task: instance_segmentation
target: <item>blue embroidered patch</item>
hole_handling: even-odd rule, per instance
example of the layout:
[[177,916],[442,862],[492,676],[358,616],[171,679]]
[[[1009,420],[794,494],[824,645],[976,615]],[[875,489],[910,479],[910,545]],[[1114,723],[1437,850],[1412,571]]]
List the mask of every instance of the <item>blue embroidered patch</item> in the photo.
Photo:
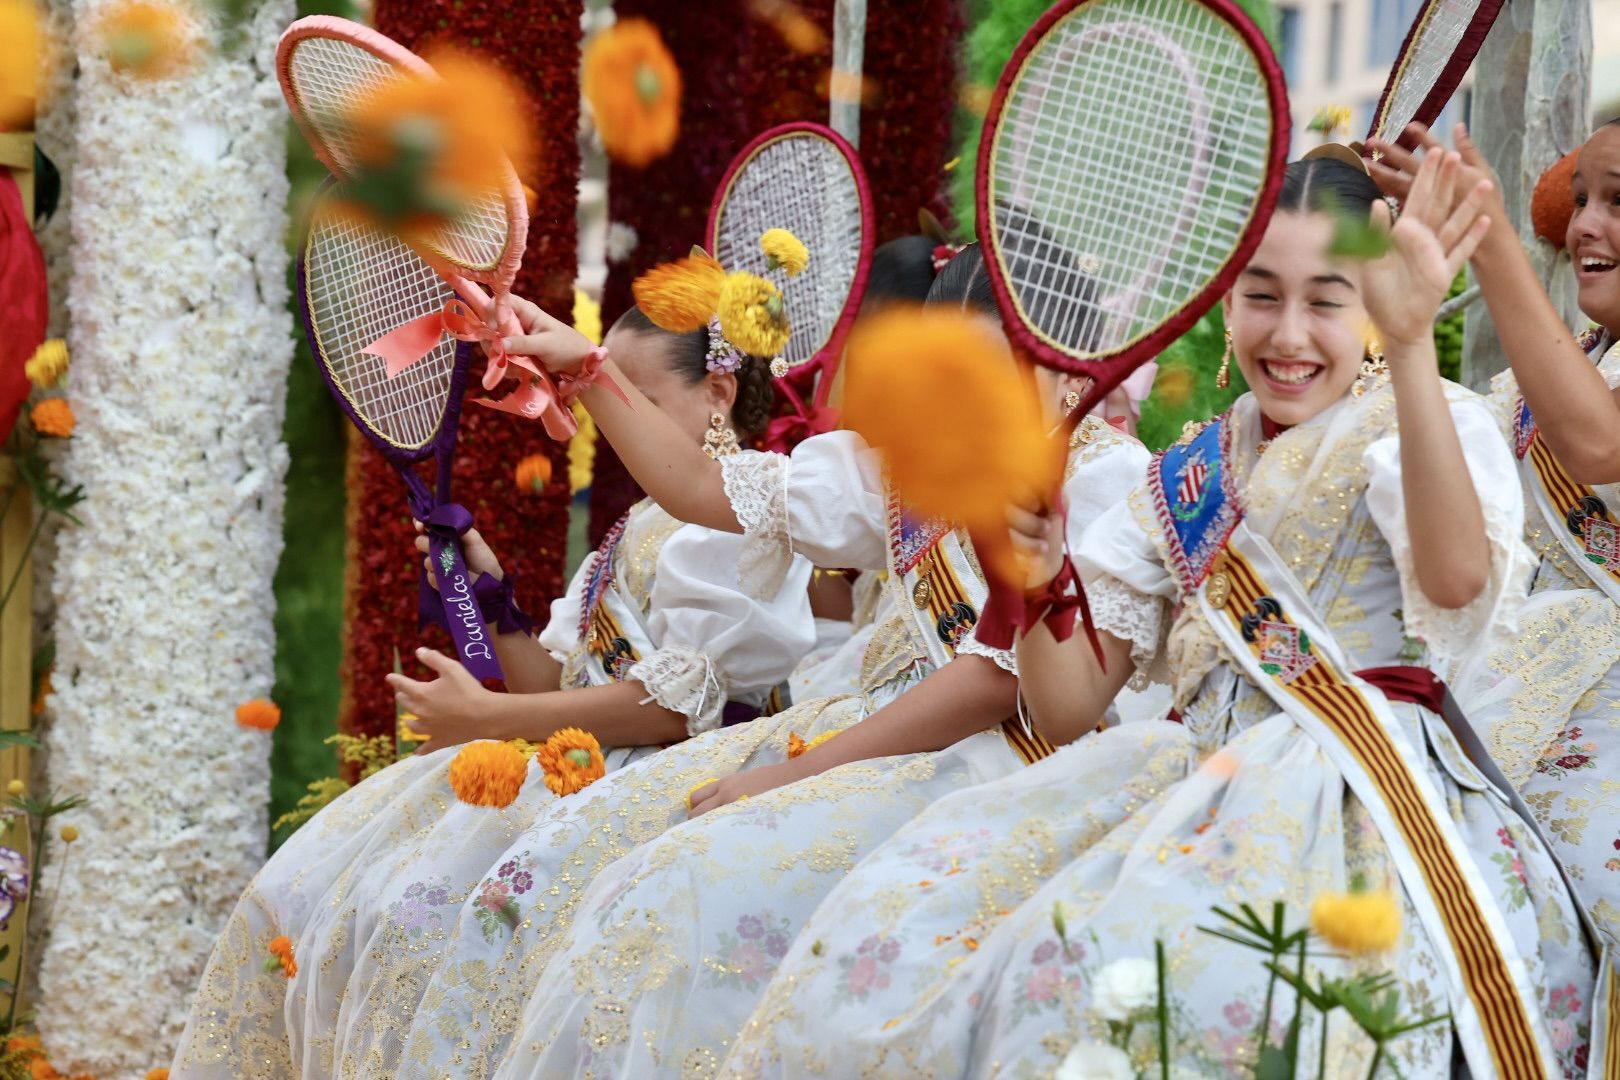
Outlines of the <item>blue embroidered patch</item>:
[[1226,458],[1226,416],[1221,416],[1204,427],[1191,441],[1172,445],[1160,454],[1148,476],[1156,511],[1164,529],[1172,570],[1185,594],[1196,590],[1209,572],[1210,566],[1241,518],[1241,511],[1229,486],[1229,470]]

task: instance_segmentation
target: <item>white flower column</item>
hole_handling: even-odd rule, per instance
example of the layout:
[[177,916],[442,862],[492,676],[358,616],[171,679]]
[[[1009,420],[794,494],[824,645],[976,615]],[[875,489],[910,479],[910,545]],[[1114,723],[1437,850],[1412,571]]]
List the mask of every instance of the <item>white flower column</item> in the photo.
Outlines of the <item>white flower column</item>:
[[[253,13],[236,52],[207,55],[178,78],[148,84],[112,72],[91,41],[80,40],[69,341],[73,356],[72,399],[80,424],[62,465],[67,478],[86,487],[82,526],[61,532],[53,588],[58,607],[54,717],[45,740],[50,783],[59,791],[85,794],[90,804],[64,818],[81,828],[64,889],[46,904],[37,1012],[45,1043],[59,1069],[121,1080],[167,1063],[213,937],[266,851],[269,736],[235,726],[234,706],[269,693],[273,679],[272,580],[281,547],[285,451],[280,432],[293,329],[287,306],[285,115],[272,64],[276,35],[294,16],[293,0],[266,0]],[[89,27],[107,0],[74,0],[75,25]],[[54,885],[56,866],[47,865],[43,885]]]

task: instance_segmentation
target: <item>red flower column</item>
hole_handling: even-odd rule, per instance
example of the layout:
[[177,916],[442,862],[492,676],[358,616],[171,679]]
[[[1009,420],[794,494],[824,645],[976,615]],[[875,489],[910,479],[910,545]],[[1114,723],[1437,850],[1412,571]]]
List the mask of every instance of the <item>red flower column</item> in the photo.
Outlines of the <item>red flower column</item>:
[[[514,288],[560,318],[569,319],[576,271],[575,209],[579,164],[576,137],[578,110],[577,64],[557,60],[578,55],[581,0],[546,0],[519,6],[496,0],[377,0],[374,23],[381,32],[420,52],[440,39],[485,53],[522,82],[531,98],[540,164],[525,261]],[[427,676],[411,655],[417,643],[417,584],[421,563],[412,546],[413,532],[400,481],[380,455],[357,438],[350,441],[348,569],[341,730],[367,735],[393,731],[394,700],[384,681],[398,651],[407,672]],[[507,570],[519,574],[518,596],[525,609],[539,617],[562,590],[568,519],[567,467],[564,447],[549,441],[539,427],[467,401],[462,413],[454,475],[454,497],[469,508]],[[553,484],[539,495],[516,490],[515,463],[532,453],[548,453],[553,463]],[[425,640],[436,648],[446,646],[448,637],[434,629]]]

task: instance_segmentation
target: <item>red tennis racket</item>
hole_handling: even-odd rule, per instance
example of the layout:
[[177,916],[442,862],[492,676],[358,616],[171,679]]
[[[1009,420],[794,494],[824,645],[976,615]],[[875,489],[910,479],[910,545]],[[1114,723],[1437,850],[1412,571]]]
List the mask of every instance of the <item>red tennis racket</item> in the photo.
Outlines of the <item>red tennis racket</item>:
[[1439,117],[1479,51],[1502,6],[1503,0],[1428,0],[1422,6],[1404,40],[1372,116],[1368,136],[1389,143],[1413,146],[1409,140],[1402,142],[1406,127],[1414,121],[1429,126]]

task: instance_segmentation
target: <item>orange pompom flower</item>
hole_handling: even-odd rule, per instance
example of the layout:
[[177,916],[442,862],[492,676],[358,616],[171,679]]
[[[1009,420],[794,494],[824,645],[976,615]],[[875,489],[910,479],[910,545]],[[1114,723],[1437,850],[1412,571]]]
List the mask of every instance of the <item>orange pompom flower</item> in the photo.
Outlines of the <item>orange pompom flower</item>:
[[797,734],[790,732],[788,754],[790,759],[800,756],[804,753],[814,749],[841,733],[843,729],[833,729],[814,737],[807,741]]
[[516,467],[515,477],[517,486],[520,491],[537,494],[543,491],[552,478],[552,464],[550,458],[543,454],[534,454],[525,457],[519,461]]
[[280,709],[272,702],[262,699],[255,699],[238,706],[235,711],[236,722],[242,727],[252,730],[267,731],[274,730],[279,724],[281,717]]
[[707,254],[695,250],[688,256],[653,267],[638,277],[632,284],[632,294],[638,308],[656,325],[671,332],[686,333],[703,327],[716,315],[727,275],[719,263]]
[[39,435],[62,438],[71,437],[76,427],[76,418],[69,403],[63,398],[51,398],[38,402],[30,412],[30,422]]
[[515,800],[527,776],[528,758],[519,747],[509,742],[477,741],[464,745],[450,764],[449,782],[458,799],[468,804],[504,808]]
[[1535,234],[1561,250],[1565,245],[1567,231],[1575,210],[1572,183],[1580,152],[1578,148],[1567,154],[1541,175],[1534,188],[1531,201],[1530,217]]
[[275,971],[278,967],[287,979],[293,978],[298,971],[294,956],[294,949],[289,937],[283,935],[275,938],[268,943],[267,949],[269,956],[264,963],[264,971]]
[[594,736],[578,728],[565,728],[553,733],[539,749],[536,756],[544,771],[546,786],[559,797],[570,795],[586,787],[604,775],[605,767],[599,743]]
[[654,25],[643,18],[626,18],[594,37],[585,50],[581,80],[584,94],[607,154],[622,164],[640,168],[669,152],[678,137],[682,83],[678,67]]
[[181,7],[165,0],[135,0],[112,4],[103,10],[92,26],[92,36],[115,71],[145,79],[162,79],[178,73],[191,62],[197,52],[198,40],[195,26]]
[[981,319],[954,309],[891,309],[857,325],[848,342],[844,421],[882,453],[897,493],[913,513],[970,528],[981,555],[1007,579],[1018,573],[1006,535],[1005,511],[1008,503],[1054,494],[1063,474],[1064,454],[1048,432],[1052,420],[1043,414],[1033,383],[1014,361],[1004,340]]
[[37,104],[37,72],[39,65],[40,36],[34,0],[0,0],[0,130],[28,130],[32,128]]
[[160,1067],[151,1069],[145,1074],[144,1080],[169,1080],[170,1069]]

